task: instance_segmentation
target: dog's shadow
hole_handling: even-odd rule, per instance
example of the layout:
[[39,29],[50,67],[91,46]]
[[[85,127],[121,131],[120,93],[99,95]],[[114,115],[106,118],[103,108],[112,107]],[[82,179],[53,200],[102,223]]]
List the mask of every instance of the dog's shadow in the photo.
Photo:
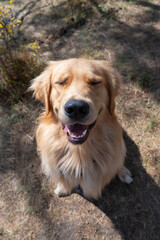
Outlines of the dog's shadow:
[[[57,219],[50,214],[57,214],[57,216],[61,216],[61,211],[59,211],[64,205],[67,207],[65,200],[53,197],[47,186],[47,180],[43,178],[40,172],[40,162],[36,154],[36,146],[35,141],[26,140],[26,136],[32,123],[30,120],[28,127],[23,125],[23,128],[17,128],[17,124],[9,124],[3,129],[0,132],[2,139],[2,145],[0,145],[1,152],[0,167],[1,178],[8,182],[6,189],[1,185],[8,196],[5,200],[5,204],[10,211],[12,205],[14,200],[17,205],[20,204],[20,196],[27,198],[27,203],[26,210],[29,210],[33,216],[36,216],[36,221],[40,222],[42,230],[47,234],[46,239],[53,239],[50,234],[57,234],[58,237],[54,239],[64,239],[64,234],[67,239],[76,239],[76,232],[79,226],[72,228],[73,221],[67,222],[67,226],[65,229],[65,222],[61,220],[62,221],[62,225],[56,223]],[[110,218],[115,228],[124,240],[160,240],[160,189],[158,186],[145,170],[142,165],[141,155],[137,146],[129,136],[124,131],[124,138],[126,143],[127,149],[126,165],[131,172],[134,179],[133,183],[129,185],[121,183],[117,177],[104,189],[101,200],[92,202]],[[20,184],[20,189],[18,189],[18,194],[14,194],[10,191],[11,185],[10,183],[11,179],[11,175],[13,179],[17,179]],[[71,205],[73,200],[72,196],[66,199]],[[106,235],[106,239],[118,239],[116,238],[111,238]],[[54,211],[49,211],[49,207],[53,207]],[[67,234],[71,234],[71,238],[69,238]],[[70,226],[70,231],[68,232],[68,226]],[[6,209],[6,215],[9,214]],[[80,214],[78,209],[76,213]],[[78,206],[79,202],[75,202]],[[15,205],[13,205],[13,213],[14,209]],[[35,226],[33,221],[33,228]],[[37,234],[34,228],[35,233]]]
[[97,201],[93,201],[94,204],[110,218],[114,225],[115,229],[119,232],[123,239],[128,240],[139,240],[144,239],[153,240],[160,239],[160,189],[158,186],[145,170],[142,165],[141,155],[137,146],[129,136],[124,131],[124,137],[127,148],[126,165],[131,172],[134,179],[133,183],[129,185],[121,183],[118,178],[114,179],[104,190],[101,199]]

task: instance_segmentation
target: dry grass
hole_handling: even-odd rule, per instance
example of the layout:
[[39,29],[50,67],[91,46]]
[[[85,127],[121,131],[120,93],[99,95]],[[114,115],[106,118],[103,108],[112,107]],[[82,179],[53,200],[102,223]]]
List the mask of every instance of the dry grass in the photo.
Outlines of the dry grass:
[[[105,189],[102,198],[96,202],[90,202],[75,193],[65,198],[58,198],[54,196],[45,176],[40,172],[40,162],[36,153],[36,145],[34,135],[35,119],[42,110],[42,106],[34,102],[29,95],[23,99],[23,103],[8,105],[4,100],[6,96],[1,96],[0,119],[0,164],[0,239],[5,240],[43,240],[73,239],[80,240],[84,239],[131,240],[160,240],[160,234],[160,126],[160,115],[158,97],[159,72],[158,65],[158,37],[157,32],[159,25],[157,14],[160,8],[157,0],[152,1],[102,1],[99,7],[93,0],[93,8],[96,13],[96,17],[87,18],[85,23],[77,28],[68,28],[66,33],[62,35],[56,35],[58,30],[57,23],[66,26],[62,19],[50,20],[48,24],[44,22],[42,16],[38,18],[38,31],[32,31],[32,35],[37,34],[43,42],[41,44],[41,58],[45,60],[51,56],[56,59],[78,56],[84,56],[92,58],[105,59],[111,58],[112,62],[124,76],[124,86],[117,100],[117,115],[124,129],[124,137],[127,147],[127,153],[126,164],[133,174],[134,182],[129,186],[121,183],[116,177]],[[31,3],[26,1],[21,7],[21,15],[25,16],[28,11],[28,18],[22,25],[27,31],[23,33],[29,38],[29,28],[33,30],[35,25],[26,26],[38,13],[50,11],[48,7],[40,9],[47,1],[32,1],[32,6],[36,11],[29,12],[27,6],[31,8]],[[52,37],[50,29],[52,22]],[[52,15],[56,10],[52,8]]]

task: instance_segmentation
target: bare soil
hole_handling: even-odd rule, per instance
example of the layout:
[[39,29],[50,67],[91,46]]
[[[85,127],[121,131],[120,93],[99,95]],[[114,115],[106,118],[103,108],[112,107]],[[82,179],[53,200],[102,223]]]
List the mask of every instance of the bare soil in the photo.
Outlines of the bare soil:
[[[135,181],[130,185],[122,184],[117,177],[104,189],[101,200],[91,202],[76,193],[64,198],[55,197],[46,177],[41,173],[40,162],[36,152],[35,131],[35,121],[42,109],[41,105],[33,100],[30,94],[26,94],[23,101],[13,104],[8,104],[5,96],[1,98],[0,111],[0,226],[0,240],[59,240],[64,239],[83,240],[88,239],[123,240],[160,240],[160,234],[160,108],[159,104],[160,96],[160,61],[160,37],[159,33],[160,27],[160,5],[158,0],[142,1],[108,1],[87,1],[83,7],[73,8],[68,1],[59,1],[41,0],[25,1],[19,0],[14,2],[14,9],[17,19],[22,19],[20,38],[22,42],[38,41],[40,45],[39,58],[45,62],[49,60],[63,59],[71,57],[86,57],[96,59],[109,59],[112,63],[123,76],[124,85],[116,101],[116,112],[124,130],[124,137],[127,148],[126,166],[130,169]],[[1,1],[2,5],[8,1]]]

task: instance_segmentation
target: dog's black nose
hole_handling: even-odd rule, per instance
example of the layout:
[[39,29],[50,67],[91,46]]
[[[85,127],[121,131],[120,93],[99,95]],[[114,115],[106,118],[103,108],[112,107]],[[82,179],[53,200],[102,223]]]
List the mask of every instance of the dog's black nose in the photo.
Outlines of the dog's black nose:
[[78,120],[83,118],[88,115],[89,111],[89,104],[86,102],[82,100],[76,100],[72,99],[74,100],[70,100],[66,102],[64,106],[65,114],[69,117],[73,119],[73,118],[78,119]]

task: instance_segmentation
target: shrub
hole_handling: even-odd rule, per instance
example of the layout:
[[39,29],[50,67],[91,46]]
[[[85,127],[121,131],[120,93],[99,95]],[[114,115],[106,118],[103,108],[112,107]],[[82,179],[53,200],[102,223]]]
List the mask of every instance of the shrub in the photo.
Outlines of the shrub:
[[19,27],[21,23],[21,20],[15,18],[13,13],[12,6],[12,0],[10,0],[10,5],[8,6],[2,5],[0,8],[0,73],[1,77],[0,86],[0,95],[7,94],[7,98],[16,99],[21,99],[24,95],[26,88],[27,90],[29,80],[39,73],[41,67],[38,62],[37,55],[39,48],[37,40],[32,43],[26,45],[22,45],[18,40],[18,35]]

